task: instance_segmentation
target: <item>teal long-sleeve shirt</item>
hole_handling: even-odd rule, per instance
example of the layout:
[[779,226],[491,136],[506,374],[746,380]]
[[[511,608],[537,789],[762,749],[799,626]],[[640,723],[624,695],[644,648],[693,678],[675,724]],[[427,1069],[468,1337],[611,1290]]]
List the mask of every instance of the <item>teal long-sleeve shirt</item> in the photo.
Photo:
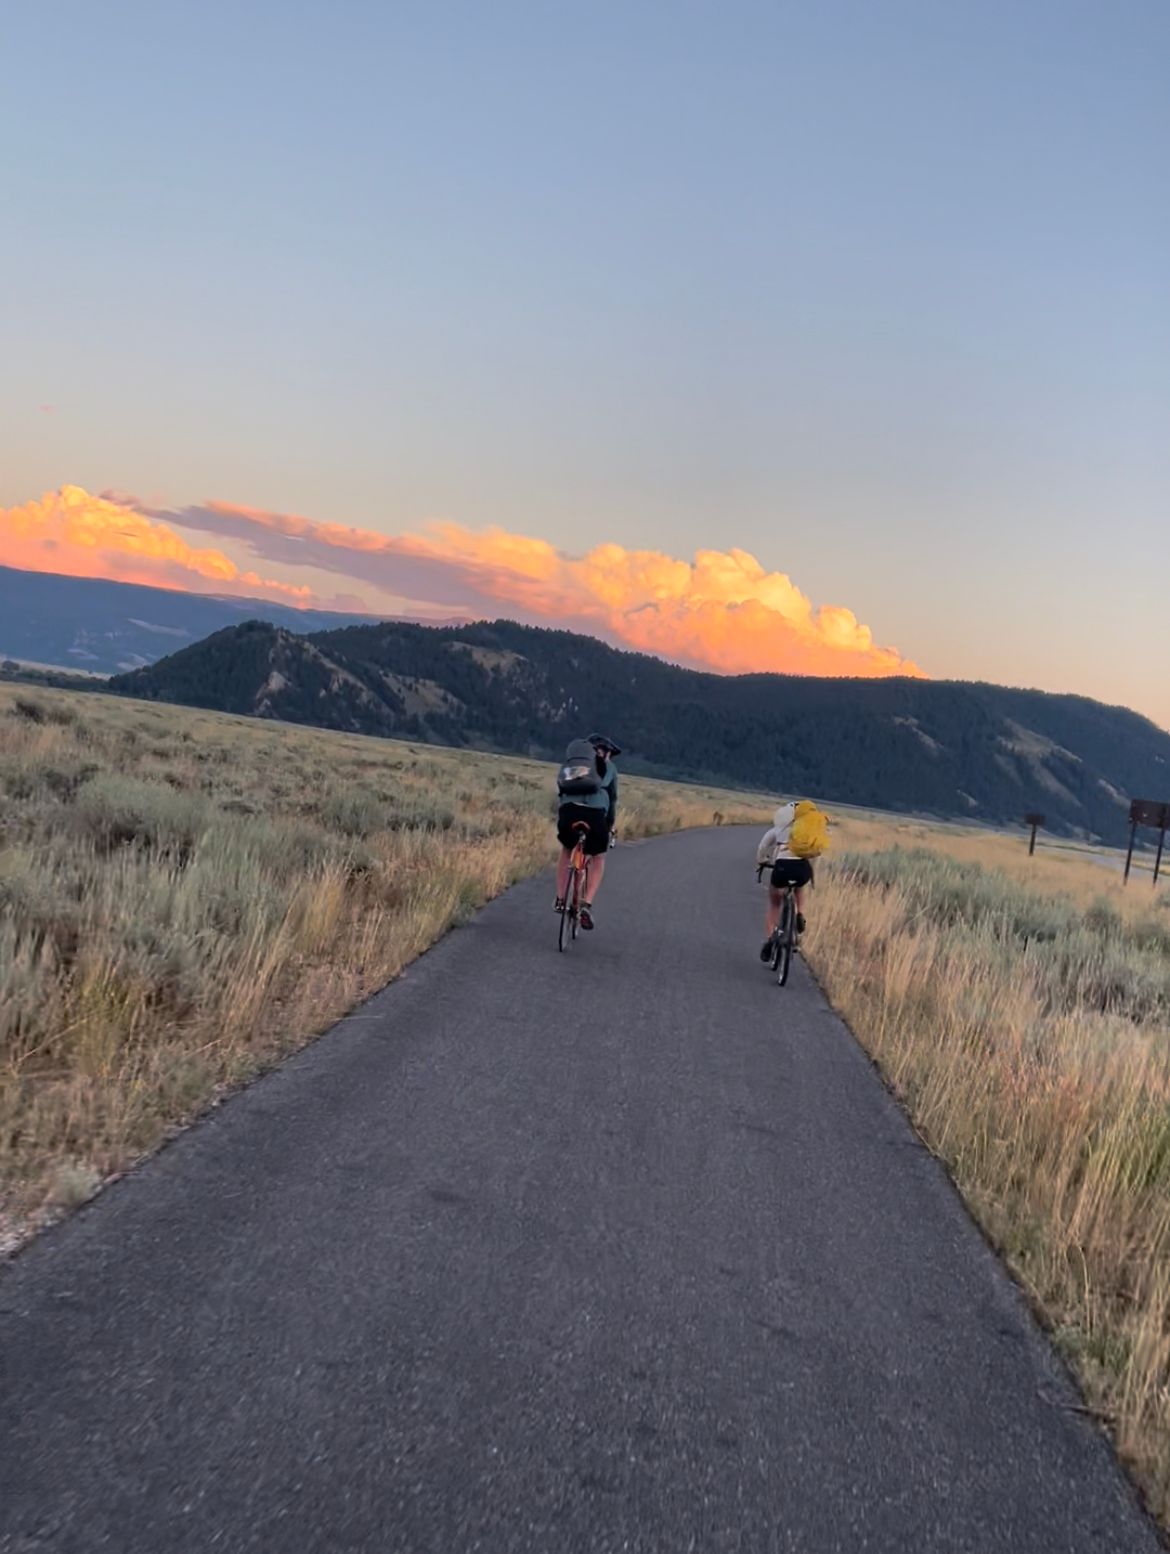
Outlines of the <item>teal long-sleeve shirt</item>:
[[607,810],[607,822],[612,828],[616,815],[618,790],[617,773],[612,762],[606,762],[599,780],[601,784],[595,793],[566,798],[561,802],[583,807]]

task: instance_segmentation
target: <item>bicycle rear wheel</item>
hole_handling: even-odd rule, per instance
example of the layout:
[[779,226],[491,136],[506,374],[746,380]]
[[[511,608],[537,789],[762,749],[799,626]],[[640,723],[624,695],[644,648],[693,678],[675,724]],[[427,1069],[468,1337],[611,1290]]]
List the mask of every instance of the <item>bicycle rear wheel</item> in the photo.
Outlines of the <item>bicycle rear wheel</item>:
[[569,852],[569,865],[558,931],[558,949],[563,952],[566,946],[566,939],[575,940],[577,935],[577,919],[581,886],[583,852],[579,836]]
[[793,944],[795,937],[795,907],[793,893],[790,888],[785,893],[781,909],[781,914],[777,937],[778,947],[772,963],[776,971],[778,985],[782,987],[786,985],[789,974]]

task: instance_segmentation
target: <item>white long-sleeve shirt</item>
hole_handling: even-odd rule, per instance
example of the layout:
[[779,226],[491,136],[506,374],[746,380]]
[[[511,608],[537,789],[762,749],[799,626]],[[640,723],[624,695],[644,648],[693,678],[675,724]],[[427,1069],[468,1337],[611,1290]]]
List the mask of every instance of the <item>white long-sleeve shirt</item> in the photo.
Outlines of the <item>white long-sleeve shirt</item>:
[[779,859],[794,858],[788,845],[795,813],[795,804],[790,802],[777,808],[773,820],[773,825],[764,835],[757,848],[757,865],[773,864]]

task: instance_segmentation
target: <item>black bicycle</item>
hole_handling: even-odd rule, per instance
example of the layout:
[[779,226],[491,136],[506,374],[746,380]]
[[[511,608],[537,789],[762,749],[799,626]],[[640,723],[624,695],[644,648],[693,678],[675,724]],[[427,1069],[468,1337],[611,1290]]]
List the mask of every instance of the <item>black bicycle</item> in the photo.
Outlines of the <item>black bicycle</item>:
[[[778,986],[784,987],[787,983],[793,950],[797,947],[798,937],[796,919],[795,886],[784,884],[778,887],[782,893],[778,922],[769,942],[770,946],[769,967],[776,974]],[[757,881],[762,880],[766,865],[757,868]]]

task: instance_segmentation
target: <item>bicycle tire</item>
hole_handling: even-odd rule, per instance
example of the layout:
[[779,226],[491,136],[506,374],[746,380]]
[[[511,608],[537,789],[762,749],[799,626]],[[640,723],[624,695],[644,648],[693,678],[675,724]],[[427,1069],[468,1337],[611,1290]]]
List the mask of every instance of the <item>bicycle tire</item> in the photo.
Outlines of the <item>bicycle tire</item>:
[[782,899],[780,913],[778,913],[776,925],[772,932],[770,939],[770,957],[768,963],[769,970],[774,973],[778,970],[781,948],[781,928],[783,905],[783,896]]
[[568,935],[570,942],[577,938],[581,888],[584,876],[584,869],[579,859],[581,855],[578,843],[570,855],[569,873],[566,882],[564,905],[561,910],[558,931],[558,948],[562,953],[565,949],[566,929],[566,921],[569,929]]
[[778,932],[778,953],[775,966],[778,985],[783,988],[788,981],[793,944],[795,936],[795,906],[793,893],[790,888],[785,894],[781,909],[781,914]]

